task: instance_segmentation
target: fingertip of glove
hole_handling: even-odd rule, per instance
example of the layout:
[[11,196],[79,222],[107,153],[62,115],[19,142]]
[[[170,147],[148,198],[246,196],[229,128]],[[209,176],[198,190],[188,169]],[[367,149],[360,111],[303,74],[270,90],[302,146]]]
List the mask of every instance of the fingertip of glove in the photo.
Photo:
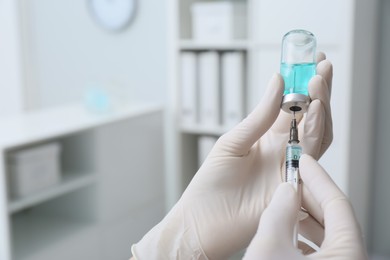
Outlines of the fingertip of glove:
[[320,84],[322,83],[324,79],[323,78],[321,75],[317,74],[318,75],[313,76],[311,80],[309,82],[309,86]]
[[316,56],[317,63],[319,63],[324,60],[326,60],[326,54],[323,52],[318,52]]
[[320,95],[325,95],[327,91],[327,84],[325,80],[322,76],[317,74],[309,81],[309,86],[308,84],[309,90],[309,92],[310,96],[313,100],[318,99]]
[[293,185],[287,182],[283,182],[285,183],[281,183],[278,188],[277,191],[278,195],[280,193],[285,194],[282,196],[294,196],[295,192],[296,194],[294,187],[292,186]]
[[[312,131],[317,129],[316,134],[321,126],[322,127],[324,126],[320,125],[319,124],[320,120],[324,120],[325,116],[325,112],[324,107],[320,99],[314,99],[310,104],[308,110],[308,112],[306,116],[305,127],[305,134],[310,134]],[[307,123],[311,123],[308,126]]]
[[317,64],[317,70],[321,70],[326,69],[330,71],[333,71],[333,66],[331,62],[332,61],[330,61],[326,59],[323,60]]
[[311,161],[315,161],[315,160],[311,155],[307,154],[302,154],[299,160],[303,163]]
[[[261,104],[262,103],[269,104],[271,103],[274,107],[276,103],[277,104],[279,105],[281,101],[283,96],[284,88],[284,81],[282,77],[279,73],[274,73],[272,77],[270,79],[266,90],[262,98]],[[280,98],[280,102],[279,101]]]
[[286,182],[280,184],[275,192],[272,200],[271,203],[273,209],[278,210],[282,206],[282,208],[289,210],[287,211],[292,211],[297,210],[298,206],[298,196],[296,191],[292,184]]
[[332,63],[328,60],[323,60],[325,61],[321,61],[317,66],[317,74],[323,75],[324,76],[328,79],[330,80],[333,75],[333,67]]
[[137,255],[135,251],[136,251],[136,244],[134,244],[131,246],[131,250],[132,256],[129,260],[138,260],[138,259]]
[[276,92],[280,92],[280,94],[282,94],[284,90],[284,82],[283,78],[279,73],[275,72],[271,78],[268,85],[268,88],[270,88]]
[[310,104],[309,109],[311,109],[311,110],[316,112],[320,111],[321,107],[322,109],[322,104],[320,100],[318,99],[313,100]]
[[302,154],[299,161],[300,174],[303,180],[306,181],[304,180],[309,178],[309,179],[313,178],[313,171],[317,171],[315,170],[319,168],[323,169],[316,159],[310,155],[306,154]]

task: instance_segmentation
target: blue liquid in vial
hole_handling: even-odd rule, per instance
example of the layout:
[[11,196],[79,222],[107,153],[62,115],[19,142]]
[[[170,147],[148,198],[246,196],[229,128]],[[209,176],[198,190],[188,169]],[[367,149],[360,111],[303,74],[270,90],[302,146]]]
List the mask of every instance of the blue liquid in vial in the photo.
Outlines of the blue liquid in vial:
[[312,63],[292,64],[282,63],[281,65],[280,72],[284,79],[285,84],[284,95],[293,93],[302,94],[308,96],[308,83],[312,77],[316,74],[316,64]]

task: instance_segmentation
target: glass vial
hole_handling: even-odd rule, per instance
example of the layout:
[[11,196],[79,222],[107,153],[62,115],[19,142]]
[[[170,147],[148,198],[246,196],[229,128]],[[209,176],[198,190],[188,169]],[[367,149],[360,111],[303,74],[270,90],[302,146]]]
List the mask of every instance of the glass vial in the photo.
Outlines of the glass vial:
[[284,35],[282,42],[281,63],[280,72],[284,80],[285,85],[283,101],[281,106],[283,110],[289,113],[302,113],[306,112],[309,104],[311,102],[308,91],[308,83],[312,77],[316,74],[316,38],[311,32],[304,30],[293,30]]

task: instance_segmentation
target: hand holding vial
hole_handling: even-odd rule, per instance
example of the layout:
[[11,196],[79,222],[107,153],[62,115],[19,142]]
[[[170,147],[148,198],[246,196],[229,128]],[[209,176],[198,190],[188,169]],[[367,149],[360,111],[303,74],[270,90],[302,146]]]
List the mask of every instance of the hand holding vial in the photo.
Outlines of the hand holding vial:
[[[315,242],[319,248],[318,252],[306,244],[300,242],[298,250],[289,238],[293,233],[299,207],[299,203],[297,194],[291,185],[287,183],[280,184],[275,193],[270,204],[264,212],[261,218],[257,232],[246,252],[244,259],[248,260],[255,259],[350,259],[360,260],[367,259],[367,253],[363,241],[361,231],[356,219],[350,202],[325,171],[311,156],[303,155],[301,159],[301,175],[305,185],[314,199],[321,212],[320,218],[316,220],[325,230],[325,235],[322,240]],[[320,236],[323,234],[306,234],[311,237]],[[310,229],[310,233],[319,232],[314,229]]]

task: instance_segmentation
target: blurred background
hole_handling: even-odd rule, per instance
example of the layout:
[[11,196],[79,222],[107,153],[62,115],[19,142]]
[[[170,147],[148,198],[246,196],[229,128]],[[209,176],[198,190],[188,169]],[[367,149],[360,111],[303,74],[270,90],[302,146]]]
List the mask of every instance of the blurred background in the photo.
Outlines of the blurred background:
[[0,219],[0,260],[40,259],[126,259],[131,256],[130,247],[161,219],[178,199],[218,137],[242,119],[259,101],[272,74],[279,71],[281,40],[285,33],[296,28],[309,30],[317,37],[318,51],[324,51],[334,67],[332,105],[334,124],[334,142],[320,162],[351,200],[362,228],[371,259],[390,259],[390,226],[387,221],[390,217],[390,174],[387,167],[390,125],[389,106],[390,88],[387,78],[390,68],[390,1],[386,0],[318,0],[159,0],[0,0]]

